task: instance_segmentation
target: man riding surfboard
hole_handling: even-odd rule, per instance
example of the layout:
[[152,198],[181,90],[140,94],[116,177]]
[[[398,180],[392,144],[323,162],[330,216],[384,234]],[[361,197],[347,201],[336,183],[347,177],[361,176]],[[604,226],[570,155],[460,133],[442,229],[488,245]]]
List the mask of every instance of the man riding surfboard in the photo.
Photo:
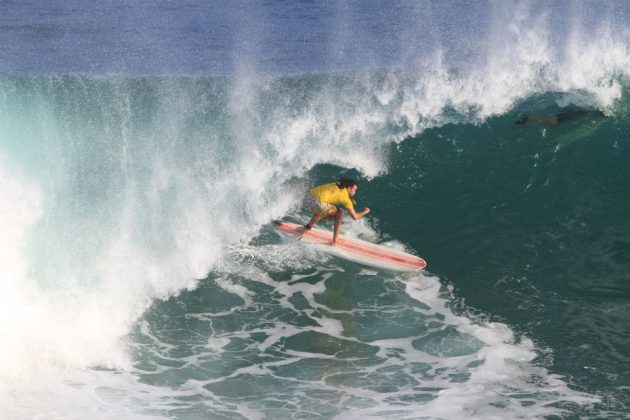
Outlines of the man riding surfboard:
[[356,181],[342,177],[335,183],[331,183],[325,184],[312,188],[306,196],[305,203],[313,213],[311,220],[303,227],[309,231],[321,218],[330,219],[334,218],[334,230],[332,242],[333,245],[337,243],[339,234],[340,227],[343,215],[343,211],[336,206],[343,205],[354,220],[358,220],[370,212],[370,208],[366,207],[360,212],[355,211],[354,207],[355,203],[352,199],[358,188]]

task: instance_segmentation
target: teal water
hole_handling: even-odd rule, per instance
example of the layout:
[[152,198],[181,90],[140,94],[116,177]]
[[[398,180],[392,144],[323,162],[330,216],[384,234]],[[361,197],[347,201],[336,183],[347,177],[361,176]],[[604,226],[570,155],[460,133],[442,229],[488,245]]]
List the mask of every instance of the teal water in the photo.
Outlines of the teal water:
[[[627,338],[628,292],[627,266],[630,249],[628,239],[628,143],[627,106],[620,103],[617,113],[607,118],[587,117],[550,127],[542,125],[516,126],[512,124],[522,112],[552,115],[558,111],[553,94],[522,103],[505,116],[490,119],[478,126],[462,125],[443,127],[404,142],[394,153],[397,169],[375,186],[406,193],[379,205],[395,216],[400,208],[414,208],[413,214],[400,214],[408,227],[396,229],[393,216],[379,226],[394,236],[424,251],[432,269],[454,284],[454,294],[468,306],[463,312],[480,313],[510,325],[515,331],[533,339],[539,348],[550,350],[538,355],[538,363],[569,378],[573,387],[601,396],[603,401],[595,411],[583,413],[590,417],[626,417],[628,408],[629,350]],[[412,186],[419,177],[421,189]]]
[[[485,75],[446,73],[423,67],[417,73],[400,70],[232,78],[158,76],[4,75],[0,78],[0,180],[4,290],[0,318],[2,347],[0,393],[9,417],[53,416],[103,418],[500,418],[621,418],[629,416],[627,318],[629,308],[627,216],[628,95],[625,78],[612,79],[618,90],[531,90],[528,83],[505,104],[462,88],[488,82]],[[412,252],[428,260],[428,270],[404,276],[355,265],[282,238],[273,230],[272,219],[307,220],[301,201],[308,186],[336,179],[341,174],[359,179],[358,205],[372,208],[369,218],[344,222],[343,233]],[[575,117],[556,125],[538,124],[535,116],[549,117],[572,111]],[[531,122],[515,124],[526,114]]]
[[[620,418],[628,416],[628,345],[626,337],[629,293],[626,276],[629,246],[627,234],[628,125],[623,114],[580,118],[554,126],[513,124],[524,112],[551,115],[560,111],[554,94],[524,102],[507,114],[476,124],[450,124],[407,139],[389,148],[389,173],[361,182],[360,200],[374,209],[370,224],[377,231],[377,241],[397,240],[429,260],[429,272],[439,275],[438,279],[424,275],[407,278],[364,268],[280,243],[269,227],[236,257],[241,275],[220,271],[211,275],[194,291],[153,306],[144,319],[146,331],[136,333],[138,350],[154,345],[147,337],[169,344],[157,357],[140,357],[141,382],[199,391],[179,398],[186,407],[169,411],[170,416],[185,418],[211,410],[220,418],[250,418],[252,409],[266,417],[295,418],[363,417],[367,415],[391,418],[469,417]],[[337,175],[341,168],[320,165],[310,172],[310,179],[328,179]],[[597,122],[597,129],[567,145],[558,141]],[[220,339],[221,351],[208,349],[207,339]],[[507,365],[497,365],[494,355],[483,352],[489,345]],[[415,301],[413,290],[433,290]],[[472,320],[474,327],[463,328],[460,317]],[[527,355],[528,341],[532,340],[535,354]],[[510,326],[511,333],[500,332],[500,325]]]

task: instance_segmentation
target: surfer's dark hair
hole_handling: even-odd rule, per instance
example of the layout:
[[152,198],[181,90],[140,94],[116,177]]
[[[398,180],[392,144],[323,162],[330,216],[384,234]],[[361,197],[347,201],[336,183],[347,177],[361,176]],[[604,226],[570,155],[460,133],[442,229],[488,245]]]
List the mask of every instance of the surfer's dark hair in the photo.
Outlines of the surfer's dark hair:
[[350,179],[342,177],[337,181],[337,185],[339,189],[341,189],[351,187],[357,185],[357,182],[351,179]]

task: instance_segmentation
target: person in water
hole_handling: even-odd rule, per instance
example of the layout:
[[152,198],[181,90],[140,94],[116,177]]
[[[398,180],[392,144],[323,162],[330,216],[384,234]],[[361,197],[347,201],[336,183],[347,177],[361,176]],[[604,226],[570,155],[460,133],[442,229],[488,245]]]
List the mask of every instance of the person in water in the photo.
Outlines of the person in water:
[[531,116],[523,115],[519,117],[515,124],[545,124],[549,126],[554,126],[568,121],[572,121],[577,119],[594,117],[597,118],[605,118],[606,116],[603,112],[596,110],[572,109],[568,109],[551,116],[545,117],[546,116],[535,115]]
[[343,211],[336,206],[343,205],[354,220],[358,220],[370,212],[368,206],[358,212],[354,209],[355,203],[352,198],[356,193],[358,186],[354,180],[344,178],[340,178],[336,183],[331,183],[325,184],[312,188],[306,196],[305,201],[306,205],[313,213],[311,220],[304,227],[305,230],[309,230],[322,218],[329,220],[334,218],[334,228],[332,244],[337,244],[340,227],[343,215]]

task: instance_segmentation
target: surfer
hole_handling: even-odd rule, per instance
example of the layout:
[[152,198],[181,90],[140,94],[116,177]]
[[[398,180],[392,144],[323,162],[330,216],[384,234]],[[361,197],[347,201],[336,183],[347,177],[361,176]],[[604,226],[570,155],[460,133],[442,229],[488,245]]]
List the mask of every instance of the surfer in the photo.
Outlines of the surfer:
[[370,212],[370,208],[366,207],[361,211],[355,211],[354,206],[356,204],[352,198],[356,193],[358,186],[354,180],[341,177],[336,183],[331,183],[325,184],[312,188],[306,196],[305,203],[313,213],[311,220],[303,228],[309,230],[322,218],[329,220],[334,218],[334,229],[332,243],[333,245],[337,243],[341,223],[343,215],[343,211],[336,206],[343,205],[354,220],[358,220]]
[[537,115],[530,116],[526,115],[522,115],[514,124],[545,124],[549,126],[554,126],[558,124],[582,118],[587,118],[591,117],[596,118],[605,118],[606,116],[603,112],[596,110],[572,109],[568,109],[548,117]]

